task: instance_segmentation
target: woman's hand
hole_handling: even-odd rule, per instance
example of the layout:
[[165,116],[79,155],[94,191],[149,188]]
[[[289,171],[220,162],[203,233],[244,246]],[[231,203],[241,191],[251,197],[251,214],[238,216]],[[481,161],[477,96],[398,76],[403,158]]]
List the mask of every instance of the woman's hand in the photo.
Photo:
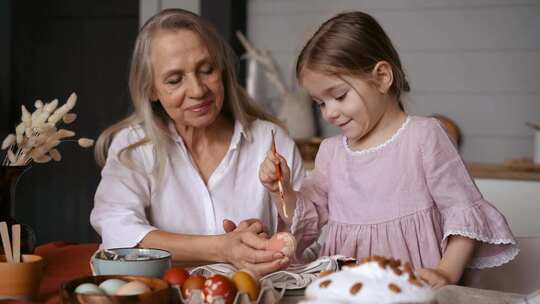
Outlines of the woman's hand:
[[267,242],[267,237],[262,237],[257,234],[265,233],[263,225],[259,220],[252,219],[243,221],[237,227],[233,228],[236,225],[231,221],[225,220],[223,224],[226,231],[230,231],[221,237],[221,252],[223,252],[225,261],[230,263],[240,269],[249,269],[257,275],[262,276],[268,273],[276,271],[284,267],[289,263],[289,259],[280,252],[276,251],[266,250]]
[[[253,219],[242,220],[238,226],[232,221],[228,219],[224,219],[223,222],[223,228],[226,233],[234,231],[245,231],[253,225],[259,225],[251,228],[257,231],[258,230],[257,234],[259,237],[267,239],[269,237],[268,234],[268,229],[259,219],[251,218]],[[261,227],[261,229],[260,230],[256,227]]]
[[421,268],[416,271],[419,277],[429,285],[434,288],[439,288],[444,286],[450,284],[448,277],[445,273],[439,269]]

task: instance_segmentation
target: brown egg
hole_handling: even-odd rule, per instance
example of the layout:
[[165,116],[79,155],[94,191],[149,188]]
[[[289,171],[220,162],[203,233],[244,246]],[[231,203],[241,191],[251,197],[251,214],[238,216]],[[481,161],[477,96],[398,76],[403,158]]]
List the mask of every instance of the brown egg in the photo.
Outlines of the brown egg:
[[138,281],[132,281],[123,285],[117,289],[116,294],[117,295],[137,295],[152,291],[151,290],[148,286],[142,282]]
[[296,249],[296,241],[293,235],[287,232],[280,232],[273,235],[268,241],[266,249],[271,250],[280,251],[286,256],[291,257],[294,253]]
[[204,276],[200,275],[193,275],[191,276],[185,280],[181,287],[183,297],[187,299],[191,296],[192,290],[198,290],[202,291],[204,287],[204,283],[206,279]]
[[168,270],[167,270],[163,278],[167,282],[172,285],[182,286],[182,285],[189,277],[189,272],[183,268],[181,267],[172,267]]
[[233,304],[237,291],[235,284],[228,278],[222,275],[216,274],[208,278],[205,282],[203,291],[206,303],[212,303],[215,299],[220,298],[224,299],[225,304]]
[[239,292],[246,293],[249,297],[251,301],[256,301],[260,290],[258,282],[248,271],[241,270],[233,274],[232,279],[236,286]]

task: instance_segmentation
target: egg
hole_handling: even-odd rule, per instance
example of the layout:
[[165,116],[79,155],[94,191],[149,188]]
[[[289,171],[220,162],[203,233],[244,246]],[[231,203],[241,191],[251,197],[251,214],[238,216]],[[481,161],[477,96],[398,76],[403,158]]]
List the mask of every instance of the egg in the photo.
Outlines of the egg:
[[268,240],[267,244],[266,249],[271,250],[277,251],[281,251],[285,256],[290,257],[293,255],[296,249],[296,241],[293,235],[287,232],[280,232],[275,234]]
[[242,271],[235,272],[231,278],[239,292],[246,293],[249,297],[251,301],[256,301],[260,290],[258,282],[250,272],[245,270],[240,270]]
[[210,277],[205,281],[203,290],[204,298],[207,303],[213,303],[213,301],[219,298],[223,299],[225,304],[233,304],[237,291],[235,284],[227,277],[219,274],[215,274]]
[[98,286],[108,295],[112,295],[116,294],[118,289],[122,286],[127,283],[126,281],[118,279],[109,279],[104,281]]
[[170,284],[174,286],[175,285],[182,286],[184,282],[188,279],[189,275],[188,271],[181,267],[172,267],[165,273],[164,278],[164,280],[168,282]]
[[104,294],[104,291],[97,286],[96,284],[90,283],[83,283],[76,287],[77,288],[73,291],[76,293],[85,294],[95,294],[99,295]]
[[183,297],[187,299],[189,299],[193,290],[198,290],[202,292],[206,278],[204,276],[200,275],[193,275],[186,279],[181,287]]
[[150,287],[149,287],[145,284],[143,282],[137,281],[132,281],[123,285],[117,290],[116,295],[136,295],[145,293],[151,291]]

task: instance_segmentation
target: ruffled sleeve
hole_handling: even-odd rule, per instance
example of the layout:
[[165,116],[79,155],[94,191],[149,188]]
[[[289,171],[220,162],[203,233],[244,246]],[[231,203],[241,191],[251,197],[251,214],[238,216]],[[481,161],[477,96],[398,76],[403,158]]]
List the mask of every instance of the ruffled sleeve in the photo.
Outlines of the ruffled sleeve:
[[467,267],[474,268],[485,268],[499,266],[513,259],[519,251],[513,235],[505,218],[496,208],[484,199],[475,184],[457,150],[439,123],[434,119],[430,119],[424,129],[426,133],[422,146],[423,164],[426,176],[426,181],[431,195],[440,213],[443,226],[443,239],[441,245],[443,253],[446,246],[447,240],[450,235],[461,235],[478,241],[474,254]]
[[303,182],[299,192],[297,192],[297,198],[296,207],[292,221],[291,232],[295,237],[297,241],[297,257],[301,259],[304,250],[319,238],[321,228],[328,222],[328,193],[327,184],[328,164],[330,160],[328,140],[324,140],[321,144],[315,160],[315,166],[313,171],[307,175]]

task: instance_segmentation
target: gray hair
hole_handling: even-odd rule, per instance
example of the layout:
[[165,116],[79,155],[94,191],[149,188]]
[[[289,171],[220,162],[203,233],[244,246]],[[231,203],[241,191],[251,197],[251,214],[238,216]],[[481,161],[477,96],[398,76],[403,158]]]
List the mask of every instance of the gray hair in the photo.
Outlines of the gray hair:
[[131,151],[137,147],[147,144],[152,144],[155,157],[155,163],[153,171],[158,177],[162,175],[167,157],[167,147],[171,141],[167,126],[170,120],[160,103],[150,101],[154,78],[150,54],[152,41],[158,31],[166,31],[189,30],[197,34],[206,45],[211,57],[216,59],[216,65],[222,72],[222,77],[225,90],[224,105],[221,113],[232,121],[237,120],[241,123],[245,130],[249,132],[249,125],[256,119],[261,119],[279,123],[275,118],[265,113],[256,107],[251,99],[237,81],[236,70],[237,57],[232,49],[221,37],[213,26],[201,17],[188,11],[180,9],[166,9],[149,19],[141,29],[136,40],[132,57],[129,76],[129,88],[134,111],[131,115],[106,129],[99,137],[96,144],[95,154],[98,164],[104,166],[107,156],[107,152],[114,135],[122,129],[132,126],[139,126],[144,130],[145,138],[122,149],[118,156],[127,166],[133,166],[130,155]]

